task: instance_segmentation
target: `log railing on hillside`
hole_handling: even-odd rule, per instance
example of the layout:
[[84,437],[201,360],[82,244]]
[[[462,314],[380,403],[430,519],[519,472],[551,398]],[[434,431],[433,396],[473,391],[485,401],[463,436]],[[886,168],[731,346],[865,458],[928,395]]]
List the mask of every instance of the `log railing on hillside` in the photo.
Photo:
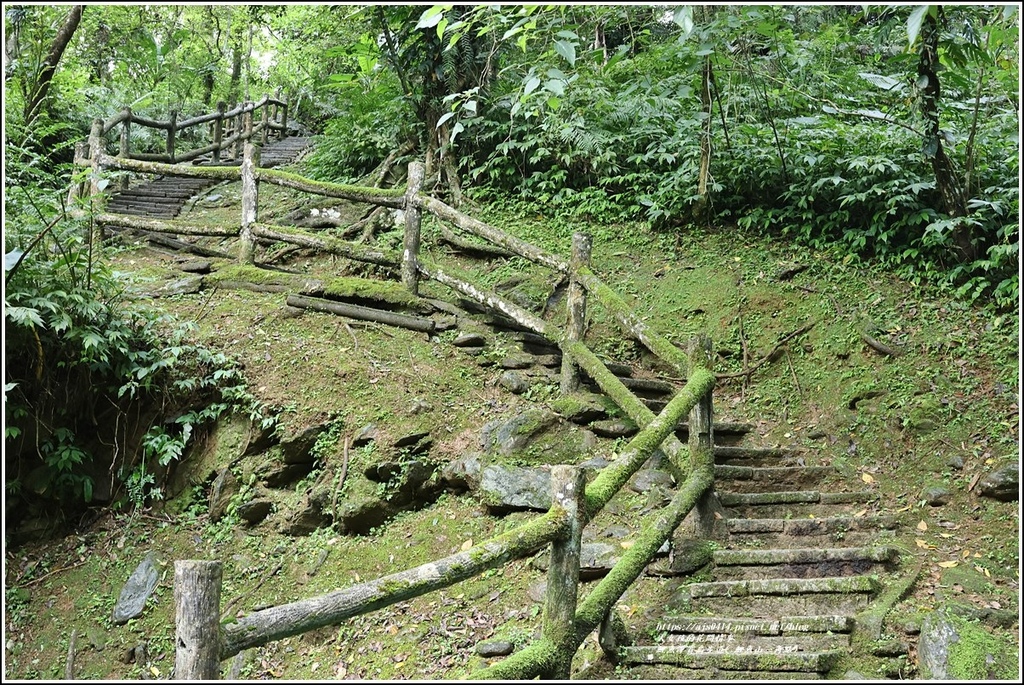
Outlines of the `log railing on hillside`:
[[[709,526],[708,506],[713,477],[712,391],[715,383],[708,339],[692,340],[687,354],[649,328],[589,267],[590,240],[575,234],[571,256],[567,261],[473,218],[422,192],[423,168],[417,161],[410,165],[406,189],[386,190],[315,181],[284,171],[258,168],[258,152],[251,140],[244,143],[242,167],[199,167],[113,157],[102,152],[81,162],[91,167],[243,181],[242,216],[237,229],[196,226],[180,220],[161,221],[94,212],[95,222],[173,234],[240,236],[239,260],[252,265],[256,242],[285,242],[399,269],[404,286],[417,295],[421,278],[431,279],[501,313],[559,345],[563,354],[562,391],[573,392],[582,369],[642,429],[615,460],[585,487],[578,467],[552,467],[553,504],[546,514],[457,554],[341,590],[258,611],[224,624],[219,621],[221,564],[215,561],[176,561],[175,570],[177,645],[175,676],[180,679],[216,679],[220,662],[246,649],[346,620],[453,584],[552,546],[542,637],[498,664],[472,674],[473,678],[518,679],[568,677],[571,659],[587,635],[599,627],[600,645],[612,657],[624,631],[613,607],[689,512],[696,512],[698,528]],[[451,275],[419,251],[421,222],[424,211],[509,252],[569,277],[568,326],[561,328],[476,285]],[[681,487],[669,504],[644,522],[636,542],[582,603],[577,604],[581,529],[592,520],[659,446],[670,456],[668,464]],[[310,193],[405,210],[405,239],[401,254],[258,221],[259,183],[268,183]],[[657,416],[585,345],[583,319],[590,303],[602,305],[625,331],[687,379],[686,384]],[[678,423],[689,412],[689,445],[685,448],[673,434]]]

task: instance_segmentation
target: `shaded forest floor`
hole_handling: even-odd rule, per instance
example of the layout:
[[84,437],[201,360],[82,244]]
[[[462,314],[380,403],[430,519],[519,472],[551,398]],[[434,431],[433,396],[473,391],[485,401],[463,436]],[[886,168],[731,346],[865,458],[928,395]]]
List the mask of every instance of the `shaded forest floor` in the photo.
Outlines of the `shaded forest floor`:
[[[893,616],[926,612],[951,597],[981,608],[1019,611],[1020,506],[976,496],[977,477],[1019,457],[1019,318],[964,308],[881,273],[780,243],[746,237],[733,228],[659,236],[638,225],[580,225],[514,206],[477,208],[468,212],[558,254],[567,255],[572,230],[590,231],[594,239],[593,269],[619,292],[651,326],[679,345],[701,332],[715,341],[720,373],[736,373],[768,354],[781,338],[811,323],[812,327],[747,377],[722,380],[715,391],[716,419],[756,423],[751,445],[803,445],[814,463],[831,464],[879,492],[878,511],[898,514],[904,523],[900,546],[925,566],[921,580]],[[245,611],[318,594],[438,558],[515,526],[531,514],[490,515],[470,494],[447,493],[425,508],[401,514],[366,536],[342,536],[326,528],[304,537],[283,536],[270,522],[252,527],[210,520],[202,491],[187,504],[104,514],[94,523],[65,537],[5,550],[5,680],[62,678],[72,631],[79,641],[74,674],[81,679],[167,678],[174,663],[173,560],[192,557],[225,561],[224,600]],[[486,421],[554,398],[557,386],[540,384],[517,396],[496,385],[498,370],[448,344],[455,331],[436,336],[377,325],[350,325],[325,313],[283,317],[284,294],[211,290],[155,300],[155,305],[197,325],[198,340],[242,360],[251,391],[279,411],[282,423],[294,430],[336,419],[345,436],[372,422],[391,434],[429,424],[435,435],[431,456],[444,462],[465,455]],[[462,677],[487,662],[472,651],[481,640],[501,638],[519,646],[528,642],[540,626],[540,605],[529,596],[544,574],[522,560],[440,592],[252,651],[241,666],[242,679],[433,679]],[[544,299],[551,277],[522,260],[479,260],[448,253],[425,222],[425,248],[495,288],[514,282]],[[156,550],[163,571],[156,593],[142,617],[115,627],[110,616],[122,584],[149,550]],[[597,351],[647,374],[659,368],[634,342],[623,341],[604,312],[595,309],[587,339]],[[153,286],[178,275],[173,256],[134,244],[115,255],[119,267]],[[634,631],[652,630],[659,579],[648,579],[627,593],[619,608]],[[288,258],[286,267],[313,276],[366,275],[340,260],[297,251]],[[228,221],[237,214],[237,189],[229,185],[210,190],[224,199],[216,209],[197,203],[189,220]],[[266,213],[282,215],[296,206],[291,196],[268,190]],[[592,636],[577,655],[576,669],[595,663],[601,655]],[[950,490],[949,503],[926,505],[921,492],[934,484]],[[864,342],[862,331],[902,354],[884,355]],[[381,244],[399,245],[401,233],[395,228],[377,236]],[[442,286],[426,283],[425,295],[451,300]],[[1016,626],[1004,636],[1019,646]],[[514,344],[495,337],[494,348]]]

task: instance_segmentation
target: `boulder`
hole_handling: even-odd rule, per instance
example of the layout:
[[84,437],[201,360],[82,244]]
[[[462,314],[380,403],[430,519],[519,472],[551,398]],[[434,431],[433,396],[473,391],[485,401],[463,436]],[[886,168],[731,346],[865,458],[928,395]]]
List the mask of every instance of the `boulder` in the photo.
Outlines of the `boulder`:
[[558,420],[558,416],[551,412],[544,409],[531,408],[510,419],[496,419],[485,424],[481,430],[481,448],[486,452],[491,452],[503,456],[508,456],[526,447],[533,437],[555,424]]
[[507,370],[498,378],[498,384],[510,392],[519,395],[526,393],[530,389],[530,384],[519,374],[511,370]]
[[1020,493],[1019,474],[1019,460],[1005,465],[983,477],[978,484],[977,489],[978,495],[1006,502],[1019,500]]
[[123,624],[134,618],[141,616],[146,602],[155,589],[159,578],[155,551],[150,551],[134,571],[122,589],[113,611],[112,621],[116,624]]
[[547,469],[537,468],[509,467],[497,465],[483,467],[477,493],[482,503],[494,512],[502,513],[510,511],[527,509],[548,511],[551,501],[551,492],[550,473]]
[[951,490],[943,485],[934,484],[924,487],[919,498],[931,506],[941,506],[947,504],[952,500],[953,494]]

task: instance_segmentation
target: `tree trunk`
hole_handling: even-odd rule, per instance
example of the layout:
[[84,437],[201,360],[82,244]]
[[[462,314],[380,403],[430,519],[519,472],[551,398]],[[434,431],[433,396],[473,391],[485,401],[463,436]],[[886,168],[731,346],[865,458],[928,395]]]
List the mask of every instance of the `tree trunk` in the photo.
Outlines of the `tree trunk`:
[[[968,215],[963,185],[943,147],[938,106],[941,90],[937,73],[940,68],[938,50],[940,32],[937,13],[928,12],[921,29],[922,38],[918,66],[919,82],[925,82],[921,94],[921,110],[926,123],[924,153],[930,159],[944,212],[954,219]],[[964,222],[958,222],[951,235],[959,262],[972,261],[976,256],[971,226]]]
[[43,63],[35,84],[25,104],[24,113],[24,122],[27,129],[41,112],[40,108],[46,97],[57,67],[64,52],[71,40],[80,23],[84,7],[83,5],[76,5],[71,8],[64,23],[52,42],[49,52]]

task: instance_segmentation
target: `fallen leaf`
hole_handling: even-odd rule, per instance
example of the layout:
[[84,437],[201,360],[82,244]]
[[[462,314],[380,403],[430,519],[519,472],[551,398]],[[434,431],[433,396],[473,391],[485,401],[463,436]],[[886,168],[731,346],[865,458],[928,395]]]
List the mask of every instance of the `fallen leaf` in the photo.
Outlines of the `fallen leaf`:
[[635,543],[635,541],[631,540],[624,540],[619,543],[621,548],[626,549],[630,549]]
[[939,536],[943,538],[952,538],[953,536],[952,534],[948,533],[939,533]]
[[150,668],[150,672],[151,672],[153,676],[158,677],[162,674],[161,673],[159,669],[155,666],[151,666]]
[[955,561],[950,561],[938,562],[938,566],[945,568],[952,568],[958,566],[959,562],[954,560]]
[[922,531],[927,531],[928,527],[927,523],[923,520],[922,520],[916,526],[917,530]]
[[865,516],[868,510],[867,509],[863,509],[853,514],[854,518],[859,518]]
[[969,557],[971,554],[970,550],[964,550],[962,555],[965,559]]
[[472,539],[468,539],[462,544],[461,549],[462,551],[466,551],[472,548],[473,547],[473,543]]
[[895,513],[899,513],[910,510],[911,509],[911,505],[907,505],[907,506],[895,510]]
[[915,541],[918,547],[925,549],[932,549],[935,547],[925,541],[920,539],[916,539]]
[[866,473],[862,473],[861,475],[861,479],[866,483],[870,484],[875,482],[875,480],[870,474]]
[[722,520],[723,518],[722,514],[716,511],[715,513],[714,511],[714,516],[716,520]]

